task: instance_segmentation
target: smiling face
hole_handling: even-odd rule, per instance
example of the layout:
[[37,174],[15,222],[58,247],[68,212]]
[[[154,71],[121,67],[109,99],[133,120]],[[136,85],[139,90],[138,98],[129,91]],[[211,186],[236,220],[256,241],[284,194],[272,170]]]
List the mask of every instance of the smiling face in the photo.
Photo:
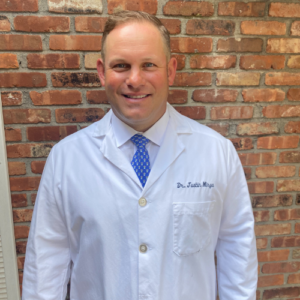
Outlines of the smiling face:
[[161,118],[165,112],[168,94],[168,87],[173,84],[175,76],[177,63],[175,58],[171,58],[168,62],[164,43],[160,32],[155,26],[148,22],[133,22],[120,25],[111,31],[107,37],[105,44],[105,63],[101,59],[97,61],[97,68],[100,80],[105,89],[112,108],[115,115],[125,123],[138,131],[145,131]]

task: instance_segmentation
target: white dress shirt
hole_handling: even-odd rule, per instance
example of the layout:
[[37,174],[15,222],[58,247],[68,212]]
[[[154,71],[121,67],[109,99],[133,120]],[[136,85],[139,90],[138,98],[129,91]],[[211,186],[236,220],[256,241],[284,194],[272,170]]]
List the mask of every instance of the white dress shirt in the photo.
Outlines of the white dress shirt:
[[[181,115],[168,105],[169,119],[163,138],[146,184],[143,188],[125,154],[116,145],[117,136],[112,128],[112,111],[106,114],[102,120],[64,139],[53,147],[47,160],[38,191],[27,245],[23,283],[23,300],[64,300],[67,292],[67,282],[71,280],[71,300],[216,300],[217,288],[221,300],[256,300],[257,260],[254,229],[254,220],[245,175],[238,156],[231,142],[212,130]],[[217,269],[215,265],[215,252],[217,256]]]
[[136,145],[130,141],[130,138],[136,134],[141,134],[150,140],[146,145],[146,148],[148,152],[150,161],[150,168],[152,168],[160,146],[163,140],[166,128],[168,124],[169,118],[169,112],[167,108],[166,111],[162,117],[150,128],[144,132],[139,132],[135,130],[131,127],[126,124],[122,121],[112,112],[112,116],[111,120],[113,133],[116,143],[116,146],[121,150],[128,161],[131,162],[132,159],[137,149]]

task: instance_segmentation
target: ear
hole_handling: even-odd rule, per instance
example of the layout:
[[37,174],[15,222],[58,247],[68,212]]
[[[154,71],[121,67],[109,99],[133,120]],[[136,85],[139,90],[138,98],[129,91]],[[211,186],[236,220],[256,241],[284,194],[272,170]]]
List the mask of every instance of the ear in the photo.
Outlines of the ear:
[[98,59],[97,62],[97,70],[100,81],[102,86],[104,87],[105,85],[105,72],[104,63],[102,59]]
[[176,72],[177,66],[177,62],[176,58],[172,57],[171,57],[168,64],[168,82],[170,86],[172,85],[175,79]]

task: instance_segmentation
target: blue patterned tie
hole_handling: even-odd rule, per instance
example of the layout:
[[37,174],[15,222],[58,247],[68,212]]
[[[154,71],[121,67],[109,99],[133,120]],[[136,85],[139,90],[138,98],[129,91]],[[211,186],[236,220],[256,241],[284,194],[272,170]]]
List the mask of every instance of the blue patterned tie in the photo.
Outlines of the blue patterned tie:
[[144,187],[148,178],[150,171],[150,164],[149,155],[147,150],[145,146],[149,141],[150,140],[140,134],[135,134],[137,135],[132,136],[130,140],[136,145],[137,149],[136,153],[135,153],[131,162],[131,164],[137,175],[143,187]]

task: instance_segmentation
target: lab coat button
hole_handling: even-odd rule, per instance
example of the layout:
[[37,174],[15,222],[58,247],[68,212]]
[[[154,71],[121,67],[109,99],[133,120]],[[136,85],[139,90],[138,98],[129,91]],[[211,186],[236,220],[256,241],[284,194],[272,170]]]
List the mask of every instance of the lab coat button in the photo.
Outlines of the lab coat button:
[[145,244],[141,244],[139,248],[141,253],[146,253],[147,251],[147,246]]
[[142,207],[146,206],[147,202],[148,201],[144,198],[140,198],[139,201],[139,205]]

